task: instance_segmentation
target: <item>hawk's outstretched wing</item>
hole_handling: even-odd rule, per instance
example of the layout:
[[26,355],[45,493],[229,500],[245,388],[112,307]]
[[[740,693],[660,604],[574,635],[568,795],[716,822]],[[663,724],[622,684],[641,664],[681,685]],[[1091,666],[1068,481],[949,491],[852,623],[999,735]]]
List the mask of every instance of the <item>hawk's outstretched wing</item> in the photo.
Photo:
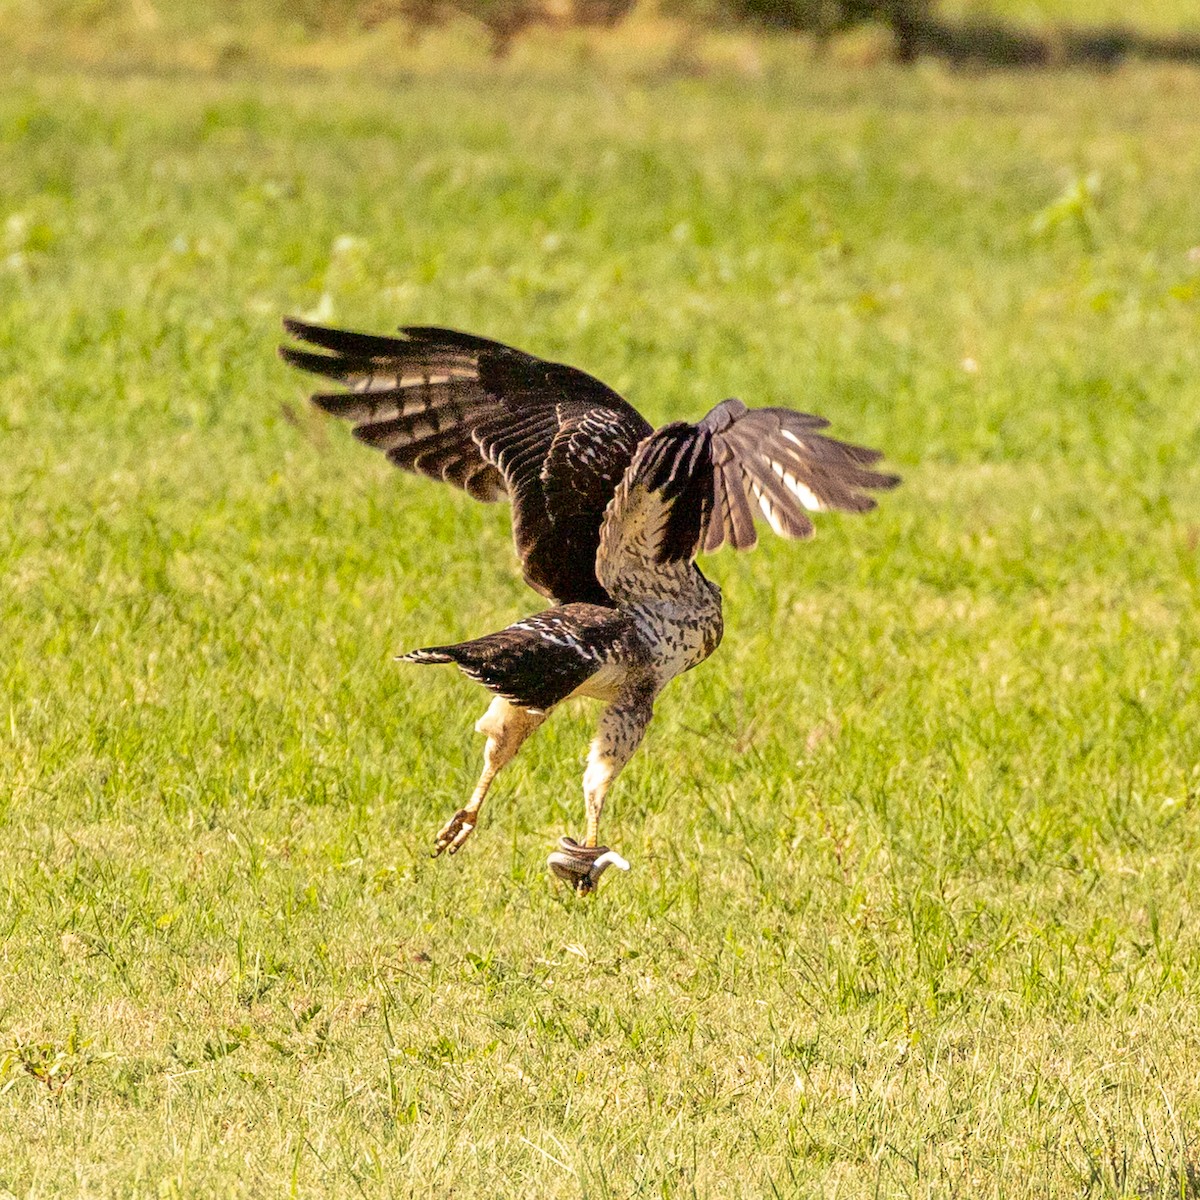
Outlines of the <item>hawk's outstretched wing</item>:
[[880,452],[830,439],[818,432],[829,424],[824,419],[783,408],[749,409],[738,400],[725,400],[697,424],[679,422],[664,426],[642,444],[611,502],[602,527],[596,574],[614,596],[641,589],[645,581],[668,564],[686,562],[727,542],[739,550],[756,545],[755,508],[777,533],[787,538],[806,538],[814,531],[807,511],[867,511],[877,503],[866,491],[895,487],[900,477],[869,469],[881,458]]
[[384,451],[396,466],[455,484],[480,500],[512,499],[514,538],[526,581],[540,593],[560,602],[609,603],[609,596],[596,578],[595,563],[603,514],[638,445],[653,429],[619,394],[580,370],[540,359],[494,341],[441,328],[414,326],[402,328],[400,337],[384,337],[331,329],[287,318],[285,327],[295,338],[325,352],[284,346],[279,353],[291,365],[344,383],[350,391],[312,396],[318,407],[353,422],[355,437]]

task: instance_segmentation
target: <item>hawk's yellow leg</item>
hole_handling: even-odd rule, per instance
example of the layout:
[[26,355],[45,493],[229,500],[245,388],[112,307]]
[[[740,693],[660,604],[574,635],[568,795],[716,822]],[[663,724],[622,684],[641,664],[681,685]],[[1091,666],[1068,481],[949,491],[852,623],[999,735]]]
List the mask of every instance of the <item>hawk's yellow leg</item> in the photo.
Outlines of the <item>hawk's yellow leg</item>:
[[617,775],[633,755],[640,743],[653,714],[654,689],[648,680],[627,688],[602,714],[597,733],[591,744],[583,781],[586,815],[585,848],[595,848],[598,844],[599,822],[607,794]]
[[577,891],[584,893],[594,890],[600,874],[611,864],[627,870],[629,865],[620,855],[599,844],[599,822],[609,788],[617,775],[636,750],[652,716],[654,691],[651,681],[645,680],[627,688],[602,715],[599,728],[590,748],[583,783],[586,812],[586,836],[582,846],[567,836],[561,839],[557,850],[549,857],[549,865],[556,875],[572,883]]
[[456,812],[437,834],[433,857],[447,851],[453,855],[459,850],[476,827],[480,810],[494,778],[504,766],[514,758],[525,739],[536,730],[546,718],[546,714],[518,707],[498,695],[474,728],[487,736],[482,774],[466,806]]

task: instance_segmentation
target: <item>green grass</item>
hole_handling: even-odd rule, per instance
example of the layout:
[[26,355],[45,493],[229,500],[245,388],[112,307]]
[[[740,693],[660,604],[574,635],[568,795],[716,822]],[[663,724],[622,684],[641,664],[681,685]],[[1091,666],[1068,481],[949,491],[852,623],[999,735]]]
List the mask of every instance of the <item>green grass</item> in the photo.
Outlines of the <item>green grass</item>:
[[[1192,75],[1165,71],[972,78],[807,68],[691,79],[499,72],[430,78],[57,75],[18,69],[0,98],[0,446],[0,1190],[23,1196],[1194,1196],[1200,1186],[1200,251],[1200,127]],[[726,394],[825,413],[839,433],[886,449],[906,480],[869,518],[823,520],[816,541],[705,561],[726,594],[726,641],[715,658],[664,693],[651,734],[610,798],[605,837],[634,863],[583,903],[550,882],[543,861],[558,834],[580,828],[579,774],[595,708],[559,712],[500,780],[475,839],[454,862],[427,858],[432,834],[474,782],[485,693],[452,672],[397,667],[394,651],[489,630],[541,606],[516,580],[505,511],[397,473],[305,407],[304,384],[273,357],[284,311],[382,330],[402,321],[452,323],[593,369],[657,420],[698,415]]]

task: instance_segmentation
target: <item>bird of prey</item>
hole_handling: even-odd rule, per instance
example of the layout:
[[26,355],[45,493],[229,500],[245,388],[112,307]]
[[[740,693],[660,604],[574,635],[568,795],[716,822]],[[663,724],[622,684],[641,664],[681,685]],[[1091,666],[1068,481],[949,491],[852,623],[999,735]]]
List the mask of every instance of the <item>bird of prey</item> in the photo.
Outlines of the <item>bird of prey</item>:
[[555,874],[588,893],[609,864],[628,869],[628,862],[599,842],[600,818],[611,784],[639,745],[663,686],[713,653],[723,633],[721,590],[701,573],[694,559],[727,543],[740,551],[756,545],[755,510],[779,536],[804,539],[814,531],[808,511],[867,511],[876,505],[867,491],[895,487],[899,477],[872,469],[881,453],[824,436],[825,419],[780,407],[748,408],[736,398],[722,401],[697,423],[676,421],[656,430],[616,392],[581,370],[535,357],[498,342],[439,327],[406,326],[395,337],[358,333],[286,319],[285,330],[310,348],[281,347],[281,356],[294,367],[337,381],[347,390],[314,394],[317,407],[353,423],[355,437],[381,450],[398,467],[455,485],[482,502],[510,500],[514,541],[526,582],[552,605],[499,631],[462,643],[419,649],[399,657],[413,663],[452,663],[495,695],[475,729],[486,736],[483,771],[469,801],[437,832],[433,854],[458,852],[476,827],[484,800],[497,774],[562,700],[582,695],[606,702],[582,777],[587,826],[582,843],[563,836],[548,863]]

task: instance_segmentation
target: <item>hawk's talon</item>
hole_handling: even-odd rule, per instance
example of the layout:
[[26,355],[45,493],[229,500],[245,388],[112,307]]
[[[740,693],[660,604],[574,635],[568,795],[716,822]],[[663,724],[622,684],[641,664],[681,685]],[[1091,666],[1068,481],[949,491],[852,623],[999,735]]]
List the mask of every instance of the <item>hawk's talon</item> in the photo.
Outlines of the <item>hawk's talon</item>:
[[476,827],[478,813],[465,809],[459,809],[438,833],[431,856],[436,857],[448,850],[451,855],[455,855]]
[[588,894],[594,890],[602,873],[611,865],[626,871],[630,869],[630,864],[618,853],[606,847],[584,847],[567,835],[559,839],[558,849],[548,857],[547,863],[551,871],[559,878],[571,884],[579,894]]

